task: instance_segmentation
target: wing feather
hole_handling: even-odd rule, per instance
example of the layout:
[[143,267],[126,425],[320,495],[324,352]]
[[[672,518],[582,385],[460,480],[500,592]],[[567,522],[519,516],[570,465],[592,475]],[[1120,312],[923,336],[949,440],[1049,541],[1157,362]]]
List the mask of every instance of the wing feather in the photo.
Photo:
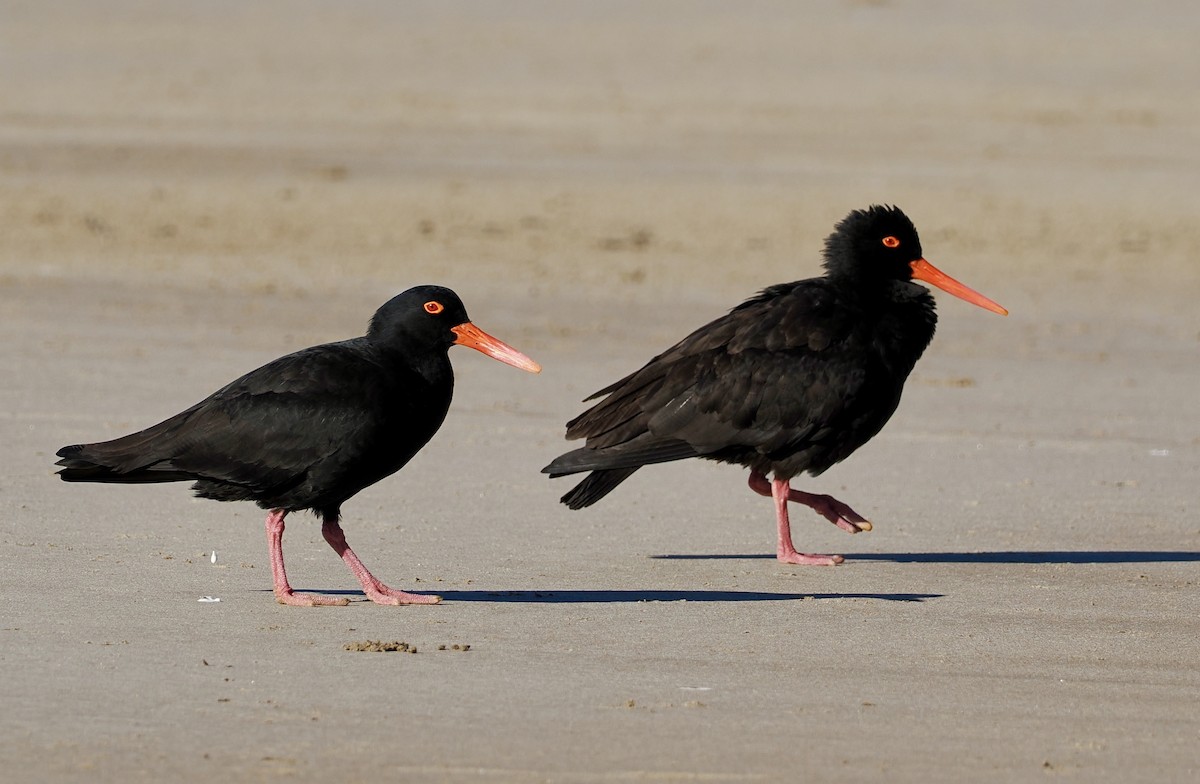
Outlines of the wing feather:
[[[606,397],[569,423],[568,438],[586,438],[585,450],[599,453],[578,471],[630,466],[635,454],[644,452],[671,459],[696,455],[721,455],[737,449],[773,457],[802,451],[834,434],[864,392],[868,373],[855,349],[855,324],[862,321],[852,304],[840,300],[821,278],[773,287],[698,330],[633,373],[597,393]],[[610,456],[612,463],[605,465],[601,456]]]
[[106,442],[66,447],[58,452],[64,480],[130,482],[193,479],[238,485],[258,495],[298,483],[315,464],[335,460],[340,451],[356,452],[371,435],[373,415],[382,405],[380,391],[368,381],[375,369],[353,340],[304,350],[281,358],[243,376],[187,410],[142,431]]

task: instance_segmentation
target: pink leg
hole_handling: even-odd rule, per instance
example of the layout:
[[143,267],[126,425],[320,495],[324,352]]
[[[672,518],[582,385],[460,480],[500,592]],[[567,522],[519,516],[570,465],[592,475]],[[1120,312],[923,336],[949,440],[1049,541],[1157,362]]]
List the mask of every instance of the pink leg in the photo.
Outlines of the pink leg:
[[[802,504],[809,507],[843,530],[851,534],[872,530],[872,524],[847,505],[828,495],[808,493],[788,488],[788,500]],[[762,473],[752,472],[749,481],[750,489],[763,496],[772,496],[772,485]]]
[[771,493],[775,503],[778,527],[777,559],[786,563],[802,565],[835,565],[844,561],[841,555],[827,555],[805,554],[797,552],[792,542],[787,504],[789,499],[790,489],[789,480],[771,480]]
[[434,604],[441,602],[441,597],[436,595],[410,593],[390,588],[375,578],[347,544],[344,534],[335,515],[324,518],[322,532],[325,539],[344,561],[359,581],[368,598],[377,603],[387,605]]
[[282,541],[286,511],[280,509],[270,510],[266,520],[266,531],[274,585],[274,591],[277,602],[285,605],[302,606],[332,605],[343,606],[349,603],[349,599],[327,597],[310,594],[295,593],[288,582],[285,570],[282,552]]

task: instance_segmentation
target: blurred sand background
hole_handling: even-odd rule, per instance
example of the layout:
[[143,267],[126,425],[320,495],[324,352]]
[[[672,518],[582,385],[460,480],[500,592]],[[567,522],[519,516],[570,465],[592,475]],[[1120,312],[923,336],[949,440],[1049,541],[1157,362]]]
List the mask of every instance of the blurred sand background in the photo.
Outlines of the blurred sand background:
[[[769,781],[1194,781],[1200,773],[1199,428],[1200,112],[1200,11],[1194,3],[714,2],[9,2],[0,3],[0,522],[0,770],[14,781]],[[929,260],[1012,310],[1006,320],[939,295],[941,326],[890,426],[850,461],[802,487],[835,494],[875,520],[875,531],[852,539],[800,509],[793,517],[799,547],[848,556],[837,569],[785,567],[773,561],[773,511],[734,468],[695,463],[647,469],[595,509],[572,514],[556,502],[569,485],[539,477],[581,399],[765,285],[817,274],[821,240],[847,211],[876,202],[897,203],[916,221]],[[538,378],[456,350],[457,398],[442,432],[404,471],[356,497],[343,509],[349,542],[385,582],[444,594],[441,607],[383,608],[365,602],[308,517],[290,523],[286,552],[296,587],[349,592],[351,607],[306,610],[275,605],[258,509],[191,500],[184,485],[134,488],[62,485],[50,472],[58,446],[119,435],[173,414],[239,374],[289,350],[361,333],[373,309],[399,290],[430,281],[455,287],[478,324],[544,363]],[[418,654],[346,652],[346,642],[406,640]]]

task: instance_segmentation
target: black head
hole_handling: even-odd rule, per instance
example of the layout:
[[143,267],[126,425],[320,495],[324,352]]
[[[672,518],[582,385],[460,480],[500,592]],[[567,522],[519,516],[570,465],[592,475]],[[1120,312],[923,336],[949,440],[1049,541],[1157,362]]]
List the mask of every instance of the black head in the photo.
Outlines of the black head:
[[879,293],[885,291],[897,281],[920,281],[929,283],[968,302],[1002,315],[1008,315],[1003,307],[940,271],[924,259],[919,237],[913,224],[898,207],[874,205],[864,210],[853,211],[835,227],[835,231],[826,239],[824,265],[831,279],[848,282],[861,291]]
[[429,356],[436,352],[445,353],[452,344],[466,345],[510,365],[533,372],[540,372],[540,366],[522,353],[484,332],[471,323],[464,306],[457,294],[448,288],[434,285],[424,285],[412,288],[394,297],[377,310],[371,321],[367,334],[370,342],[390,352],[400,352],[413,359]]
[[911,263],[923,257],[920,240],[912,221],[898,207],[874,205],[864,210],[855,210],[837,224],[833,233],[825,240],[824,265],[831,277],[849,278],[864,282],[871,281],[884,282],[898,280],[906,281],[912,278]]
[[395,296],[377,310],[371,321],[367,336],[373,343],[408,350],[445,350],[456,341],[457,337],[452,328],[470,322],[465,307],[456,293],[447,288],[434,285],[416,286]]

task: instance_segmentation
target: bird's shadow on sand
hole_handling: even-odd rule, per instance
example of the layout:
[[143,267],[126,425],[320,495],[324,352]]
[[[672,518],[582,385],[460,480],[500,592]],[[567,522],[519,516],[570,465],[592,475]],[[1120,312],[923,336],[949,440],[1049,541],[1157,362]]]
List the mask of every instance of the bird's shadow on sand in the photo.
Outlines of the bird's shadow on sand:
[[[892,553],[858,554],[844,556],[847,564],[857,561],[882,561],[898,563],[966,563],[993,564],[1113,564],[1191,562],[1200,562],[1200,552],[1188,551],[1123,551],[997,551],[966,553],[960,552]],[[733,560],[774,559],[775,555],[765,554],[664,554],[649,556],[654,559],[675,560]]]
[[583,603],[691,602],[751,602],[840,599],[868,599],[899,602],[922,602],[929,599],[941,598],[941,594],[902,593],[788,593],[718,590],[588,590],[511,591],[445,591],[441,593],[445,601],[464,601],[566,604]]
[[[942,598],[943,594],[915,593],[784,593],[750,591],[696,590],[596,590],[439,590],[444,602],[475,602],[565,604],[664,602],[747,602],[852,599],[866,599],[895,602],[919,603],[931,599]],[[344,590],[297,589],[298,592],[347,597],[352,600],[367,599],[361,590]]]
[[[944,594],[918,593],[807,593],[716,590],[596,590],[452,590],[436,591],[447,602],[477,602],[567,604],[659,602],[750,602],[855,599],[916,603],[943,598]],[[846,555],[847,565],[856,561],[877,561],[901,563],[1054,564],[1118,564],[1200,562],[1200,552],[1192,551],[1025,551],[889,553]],[[771,554],[665,554],[648,556],[660,560],[758,560],[775,559]],[[296,589],[322,595],[345,596],[352,601],[367,599],[361,590]]]

